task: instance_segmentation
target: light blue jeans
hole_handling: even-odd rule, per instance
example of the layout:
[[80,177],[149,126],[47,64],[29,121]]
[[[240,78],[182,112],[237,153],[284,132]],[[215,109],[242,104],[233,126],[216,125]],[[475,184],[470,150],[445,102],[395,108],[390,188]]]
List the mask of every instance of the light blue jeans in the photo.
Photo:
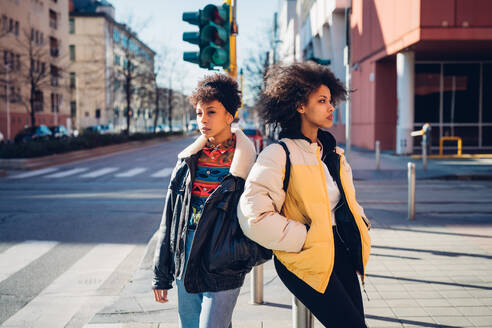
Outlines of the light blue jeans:
[[[192,293],[188,293],[184,286],[184,274],[181,279],[176,280],[178,296],[178,310],[181,328],[232,328],[231,320],[234,308],[240,291],[240,287],[235,289],[216,292]],[[186,243],[185,266],[186,267],[191,246],[194,234],[194,230],[188,230]]]

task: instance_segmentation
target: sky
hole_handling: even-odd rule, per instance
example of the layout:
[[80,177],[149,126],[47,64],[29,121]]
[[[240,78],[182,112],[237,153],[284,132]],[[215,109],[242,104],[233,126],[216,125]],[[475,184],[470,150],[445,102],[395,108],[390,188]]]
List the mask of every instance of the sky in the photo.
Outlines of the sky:
[[[165,74],[161,75],[160,84],[167,87],[171,80],[172,88],[185,91],[188,95],[201,77],[212,72],[200,68],[196,65],[183,61],[182,56],[183,51],[198,51],[198,46],[182,41],[182,32],[193,31],[198,31],[198,27],[182,21],[182,13],[186,11],[196,11],[210,4],[222,5],[222,1],[184,0],[179,1],[167,0],[109,0],[113,5],[115,9],[116,20],[130,25],[138,34],[140,39],[158,53],[164,53],[163,49],[168,49],[168,56],[165,64],[165,70],[170,71],[172,65],[175,71],[174,78],[170,79]],[[239,33],[237,40],[238,58],[238,68],[242,66],[243,61],[254,51],[262,51],[261,39],[266,38],[267,30],[273,26],[273,16],[280,6],[281,0],[237,0],[237,18]]]

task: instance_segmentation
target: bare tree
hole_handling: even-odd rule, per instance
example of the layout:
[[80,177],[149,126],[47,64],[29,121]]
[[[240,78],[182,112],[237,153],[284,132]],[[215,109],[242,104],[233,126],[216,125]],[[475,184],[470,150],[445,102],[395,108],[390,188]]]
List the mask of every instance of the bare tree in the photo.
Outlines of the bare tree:
[[[4,53],[4,57],[3,64],[0,68],[0,77],[2,84],[11,86],[9,91],[11,97],[9,101],[21,103],[25,108],[30,117],[32,127],[36,125],[36,112],[41,111],[44,104],[44,93],[52,87],[64,87],[63,82],[63,75],[66,67],[52,64],[51,58],[57,58],[57,63],[63,63],[65,54],[60,49],[58,40],[51,37],[49,47],[42,36],[30,26],[22,31],[20,37],[15,39],[15,46],[11,48],[3,47],[0,51]],[[55,94],[56,99],[52,99],[54,107],[51,111],[58,112],[58,107],[61,101],[61,96]],[[21,92],[20,86],[27,86],[27,92]]]

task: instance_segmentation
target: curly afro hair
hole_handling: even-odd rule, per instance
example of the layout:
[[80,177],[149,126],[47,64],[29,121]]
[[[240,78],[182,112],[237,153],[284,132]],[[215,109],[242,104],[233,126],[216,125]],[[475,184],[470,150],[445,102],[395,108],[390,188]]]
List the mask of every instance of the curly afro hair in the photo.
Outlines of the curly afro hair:
[[190,102],[194,108],[201,102],[210,102],[214,100],[217,100],[222,103],[226,110],[234,116],[241,103],[241,93],[237,81],[225,74],[219,73],[207,76],[200,81],[190,97]]
[[301,117],[297,110],[299,106],[307,104],[309,96],[323,85],[327,86],[330,90],[331,94],[331,101],[334,106],[341,101],[345,100],[347,96],[347,92],[342,82],[326,67],[313,62],[304,62],[287,65],[276,65],[271,67],[267,72],[265,76],[265,88],[260,97],[259,108],[260,115],[266,123],[273,123],[280,126],[282,130],[299,131],[301,126]]

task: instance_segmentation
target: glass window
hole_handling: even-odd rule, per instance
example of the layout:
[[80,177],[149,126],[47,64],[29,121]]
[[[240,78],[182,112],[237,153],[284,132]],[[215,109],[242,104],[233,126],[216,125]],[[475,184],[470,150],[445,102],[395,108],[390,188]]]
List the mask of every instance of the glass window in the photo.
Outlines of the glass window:
[[483,64],[483,94],[482,117],[482,122],[487,123],[492,123],[492,64]]
[[76,73],[74,72],[70,72],[70,88],[74,89],[76,86]]
[[439,123],[440,98],[440,84],[441,64],[415,64],[415,114],[414,123]]
[[75,61],[76,57],[75,49],[75,45],[70,45],[69,48],[69,56],[71,61]]
[[120,32],[115,28],[113,31],[113,39],[115,43],[120,43]]
[[74,34],[75,32],[75,19],[73,18],[69,18],[69,32],[70,34]]
[[49,12],[49,16],[50,22],[49,20],[50,27],[54,28],[55,30],[57,27],[57,13],[54,11],[50,9]]
[[72,117],[76,117],[76,103],[75,101],[71,101],[70,104],[71,115]]
[[119,66],[120,66],[120,56],[115,54],[114,57],[114,65]]
[[477,123],[479,119],[479,102],[480,64],[445,64],[443,73],[444,77],[443,104],[443,123]]

